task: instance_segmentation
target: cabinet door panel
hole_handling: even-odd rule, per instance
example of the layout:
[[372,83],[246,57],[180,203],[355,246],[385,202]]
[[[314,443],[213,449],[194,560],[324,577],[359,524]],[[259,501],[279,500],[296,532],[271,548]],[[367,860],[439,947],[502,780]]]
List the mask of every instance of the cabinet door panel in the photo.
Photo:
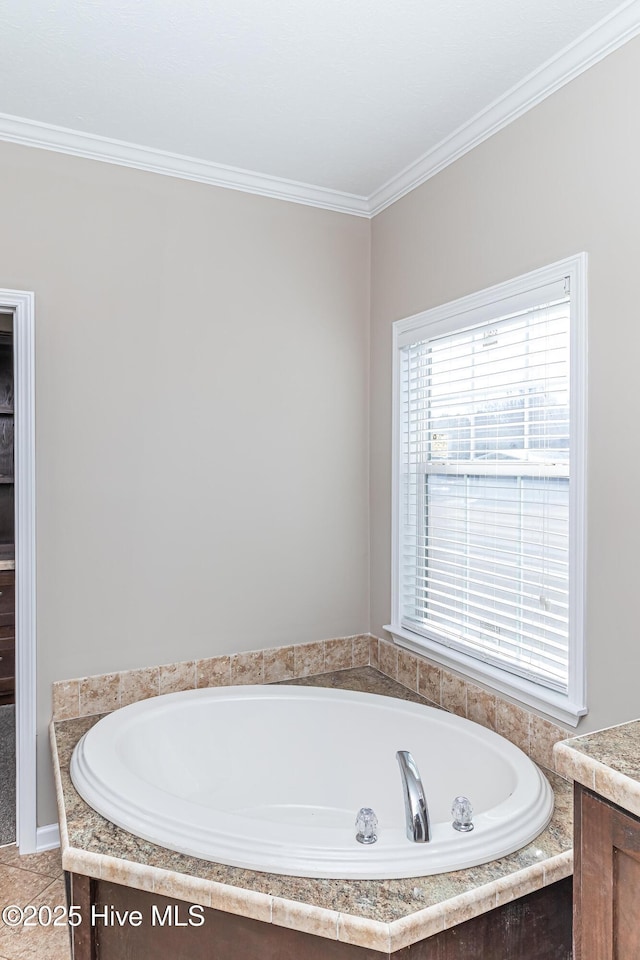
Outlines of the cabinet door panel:
[[0,696],[5,698],[13,695],[15,682],[15,647],[14,626],[0,626]]
[[640,917],[638,911],[640,900],[640,820],[577,785],[576,790],[575,934],[576,960],[637,960],[640,956]]
[[617,951],[614,956],[623,960],[627,957],[640,958],[640,854],[627,854],[624,850],[616,848],[614,856],[614,888],[617,893],[617,901],[614,905],[613,916],[613,924],[614,944]]
[[15,614],[14,610],[15,604],[15,576],[13,571],[0,571],[0,625],[12,625],[15,621]]

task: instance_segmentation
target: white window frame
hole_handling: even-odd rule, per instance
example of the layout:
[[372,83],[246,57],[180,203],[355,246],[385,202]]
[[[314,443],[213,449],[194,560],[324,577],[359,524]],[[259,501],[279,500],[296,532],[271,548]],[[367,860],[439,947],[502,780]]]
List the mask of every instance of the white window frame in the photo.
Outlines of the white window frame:
[[[508,281],[393,323],[392,525],[392,622],[385,627],[399,644],[498,692],[572,726],[577,726],[580,717],[587,713],[586,696],[585,617],[586,577],[587,315],[587,253],[581,253]],[[400,369],[401,347],[415,333],[415,341],[465,327],[489,318],[493,308],[499,317],[500,301],[529,294],[536,288],[568,278],[570,297],[570,371],[571,393],[570,426],[570,501],[568,689],[566,693],[549,688],[445,645],[441,642],[410,631],[401,625],[400,566],[401,533],[400,529],[401,373]]]

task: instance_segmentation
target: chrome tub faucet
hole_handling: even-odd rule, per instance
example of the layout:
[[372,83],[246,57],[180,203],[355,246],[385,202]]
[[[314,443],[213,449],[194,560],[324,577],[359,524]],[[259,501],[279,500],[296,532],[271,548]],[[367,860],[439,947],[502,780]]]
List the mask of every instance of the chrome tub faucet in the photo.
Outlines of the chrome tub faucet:
[[429,842],[431,838],[431,832],[428,808],[423,786],[417,766],[409,751],[397,751],[396,756],[400,769],[403,786],[406,818],[406,831],[408,839],[414,842]]

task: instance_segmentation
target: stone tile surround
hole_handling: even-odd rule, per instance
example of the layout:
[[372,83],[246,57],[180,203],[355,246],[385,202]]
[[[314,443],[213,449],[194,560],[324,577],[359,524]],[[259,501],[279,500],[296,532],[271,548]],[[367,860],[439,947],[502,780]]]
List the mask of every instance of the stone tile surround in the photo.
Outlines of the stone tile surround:
[[551,770],[556,770],[553,748],[555,743],[566,739],[571,730],[563,728],[452,672],[419,655],[402,648],[391,641],[366,634],[257,650],[54,682],[52,686],[53,720],[65,720],[107,713],[131,703],[161,694],[191,689],[229,685],[269,683],[303,678],[355,667],[372,666],[381,673],[447,711],[463,716],[497,732],[518,746],[536,762]]
[[52,683],[52,717],[56,721],[107,713],[134,702],[162,694],[192,689],[231,685],[269,683],[369,665],[371,637],[367,634],[243,652],[232,654],[60,681]]
[[460,676],[417,654],[411,652],[387,640],[372,638],[372,648],[377,644],[377,649],[372,651],[371,664],[387,676],[446,710],[467,718],[495,731],[518,746],[537,763],[556,772],[553,748],[555,743],[566,739],[570,731]]

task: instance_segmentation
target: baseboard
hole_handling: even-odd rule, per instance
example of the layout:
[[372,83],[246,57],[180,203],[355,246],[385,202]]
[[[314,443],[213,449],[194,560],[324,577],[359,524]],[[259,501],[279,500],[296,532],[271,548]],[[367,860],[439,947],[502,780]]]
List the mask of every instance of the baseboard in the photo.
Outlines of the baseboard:
[[42,827],[38,827],[36,833],[36,852],[40,853],[60,846],[60,841],[59,828],[57,823],[53,823]]

